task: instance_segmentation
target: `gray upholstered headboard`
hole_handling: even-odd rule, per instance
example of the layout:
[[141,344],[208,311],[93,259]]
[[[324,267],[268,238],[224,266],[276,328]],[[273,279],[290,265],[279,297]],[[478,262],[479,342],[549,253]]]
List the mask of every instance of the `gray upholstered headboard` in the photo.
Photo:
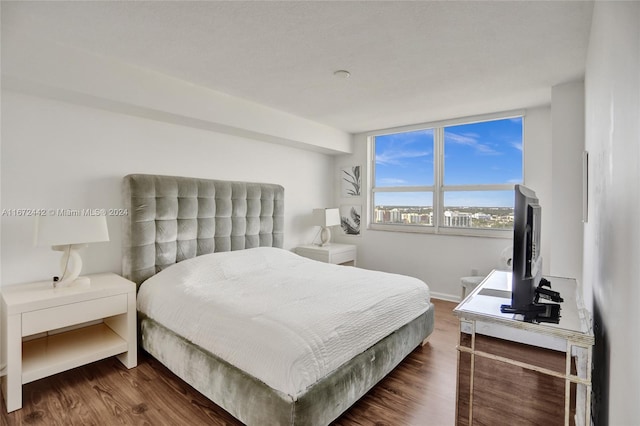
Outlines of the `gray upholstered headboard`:
[[238,182],[155,175],[134,174],[125,176],[122,191],[125,205],[129,215],[123,218],[123,276],[139,284],[166,267],[183,260],[208,253],[243,249],[261,246],[283,247],[284,209],[284,187],[273,184]]

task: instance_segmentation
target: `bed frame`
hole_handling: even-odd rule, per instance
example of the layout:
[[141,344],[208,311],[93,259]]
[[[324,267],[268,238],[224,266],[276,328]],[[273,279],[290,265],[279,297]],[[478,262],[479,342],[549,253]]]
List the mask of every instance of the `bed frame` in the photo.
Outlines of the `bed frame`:
[[[263,246],[283,247],[284,210],[284,187],[272,184],[237,182],[179,177],[135,174],[126,176],[123,183],[123,199],[129,214],[123,222],[123,275],[138,284],[174,263],[204,254]],[[297,399],[271,388],[262,382],[211,353],[193,344],[148,317],[139,317],[141,344],[143,348],[189,384],[244,423],[250,425],[326,425],[339,416],[388,373],[432,333],[434,325],[434,310],[432,304],[427,312],[392,333],[309,388],[307,392]]]

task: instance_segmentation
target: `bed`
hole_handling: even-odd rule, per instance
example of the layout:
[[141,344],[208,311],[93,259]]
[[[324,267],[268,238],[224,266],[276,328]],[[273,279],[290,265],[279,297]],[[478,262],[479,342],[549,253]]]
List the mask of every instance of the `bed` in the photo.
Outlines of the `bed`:
[[434,327],[434,310],[429,298],[427,285],[414,278],[322,263],[303,258],[283,249],[284,209],[284,189],[280,185],[137,174],[125,176],[123,184],[123,199],[129,214],[123,222],[123,275],[139,285],[138,302],[141,346],[178,376],[242,422],[249,425],[327,425],[361,397],[429,336]]

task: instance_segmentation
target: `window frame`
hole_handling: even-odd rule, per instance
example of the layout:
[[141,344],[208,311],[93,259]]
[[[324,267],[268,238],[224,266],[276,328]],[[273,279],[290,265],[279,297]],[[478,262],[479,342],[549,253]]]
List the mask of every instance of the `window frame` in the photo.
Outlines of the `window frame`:
[[[459,118],[379,130],[366,133],[367,141],[367,151],[369,167],[368,207],[367,229],[385,231],[447,235],[492,237],[501,238],[513,238],[513,229],[472,228],[444,226],[444,192],[468,191],[513,191],[515,183],[503,184],[449,185],[444,185],[444,133],[445,127],[520,117],[522,121],[522,184],[525,184],[525,151],[526,147],[525,138],[526,114],[522,109],[504,112]],[[375,149],[375,138],[379,136],[427,129],[434,129],[434,185],[394,187],[375,187],[375,172],[376,168]],[[432,225],[388,224],[375,223],[375,194],[386,192],[431,192],[433,196],[432,205],[434,218]]]

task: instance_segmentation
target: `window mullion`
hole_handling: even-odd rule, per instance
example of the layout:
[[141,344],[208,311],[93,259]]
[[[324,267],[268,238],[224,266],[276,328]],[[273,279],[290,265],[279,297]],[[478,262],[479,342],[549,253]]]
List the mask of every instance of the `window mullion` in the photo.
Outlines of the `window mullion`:
[[403,187],[382,187],[372,188],[372,192],[376,193],[376,192],[380,193],[385,192],[433,192],[436,188],[433,186],[405,186]]
[[375,200],[374,193],[376,178],[375,174],[376,170],[375,151],[376,153],[375,139],[374,135],[367,138],[368,142],[367,145],[368,151],[367,155],[370,162],[369,165],[369,177],[368,188],[372,189],[371,191],[367,191],[368,202],[369,208],[368,208],[366,220],[367,226],[369,226],[374,223],[374,218],[373,213],[375,210]]
[[516,184],[479,184],[477,185],[443,185],[441,189],[443,192],[450,191],[492,191],[513,190],[515,185]]
[[434,226],[437,233],[443,222],[443,218],[444,210],[442,205],[443,203],[443,191],[442,191],[444,171],[444,127],[439,127],[434,129],[434,180],[433,203],[433,207],[435,219]]

